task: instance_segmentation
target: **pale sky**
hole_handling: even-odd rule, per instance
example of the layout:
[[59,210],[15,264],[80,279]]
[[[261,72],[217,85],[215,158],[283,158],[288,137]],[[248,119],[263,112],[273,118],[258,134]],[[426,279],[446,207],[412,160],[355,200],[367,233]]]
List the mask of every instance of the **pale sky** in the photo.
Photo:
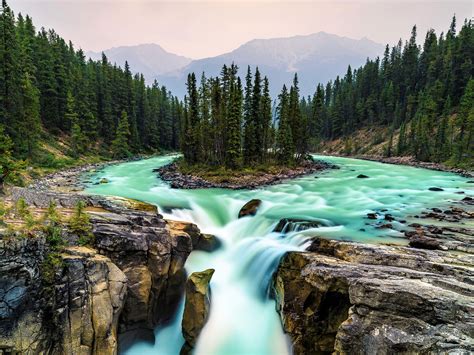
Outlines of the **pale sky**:
[[357,39],[366,37],[380,43],[396,43],[399,38],[408,39],[412,25],[417,24],[419,31],[419,39],[423,38],[427,29],[434,28],[438,33],[448,29],[453,13],[458,17],[458,30],[465,18],[473,18],[473,0],[460,0],[429,1],[425,0],[387,0],[279,1],[257,0],[232,1],[226,0],[205,2],[193,0],[174,1],[165,0],[8,0],[15,13],[29,14],[37,27],[53,28],[63,37],[85,50],[99,51],[117,46],[150,43],[160,44],[167,51],[197,59],[227,52],[252,39],[259,38],[283,37],[308,34],[322,31]]

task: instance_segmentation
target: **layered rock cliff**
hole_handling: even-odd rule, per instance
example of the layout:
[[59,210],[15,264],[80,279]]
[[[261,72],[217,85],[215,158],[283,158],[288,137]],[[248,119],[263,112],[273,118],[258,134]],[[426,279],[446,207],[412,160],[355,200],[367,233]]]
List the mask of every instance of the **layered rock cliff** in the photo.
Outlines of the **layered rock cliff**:
[[182,296],[186,280],[184,264],[193,247],[193,240],[198,241],[209,237],[201,234],[195,225],[164,220],[157,212],[155,207],[134,201],[114,198],[110,199],[17,189],[11,195],[13,199],[24,198],[30,205],[40,209],[46,207],[51,200],[59,201],[60,207],[66,211],[81,198],[87,205],[93,228],[94,242],[88,247],[76,246],[74,242],[59,251],[52,252],[41,233],[25,237],[4,235],[0,240],[0,349],[25,353],[78,354],[116,354],[118,347],[118,336],[131,331],[150,330],[170,317]]
[[369,245],[321,239],[316,239],[310,247],[310,252],[289,253],[283,259],[275,276],[273,287],[284,329],[291,337],[294,354],[325,353],[358,354],[424,353],[442,353],[446,352],[467,353],[474,351],[474,259],[472,254],[447,252],[436,250],[423,250],[400,246]]

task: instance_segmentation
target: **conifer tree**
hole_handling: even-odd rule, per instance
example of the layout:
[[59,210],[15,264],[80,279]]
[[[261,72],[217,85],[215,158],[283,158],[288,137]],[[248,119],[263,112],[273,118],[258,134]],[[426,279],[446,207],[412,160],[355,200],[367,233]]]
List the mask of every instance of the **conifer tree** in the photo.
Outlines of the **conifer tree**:
[[228,168],[234,169],[238,167],[240,163],[241,149],[241,135],[240,130],[241,126],[242,104],[242,90],[240,78],[232,78],[230,89],[230,104],[231,106],[228,112],[227,125],[225,161]]
[[4,194],[4,184],[7,178],[15,172],[17,165],[12,156],[13,142],[7,134],[3,126],[0,123],[0,194]]
[[244,101],[244,115],[243,152],[244,164],[249,165],[253,161],[255,157],[256,143],[255,139],[256,137],[256,131],[257,129],[255,119],[255,111],[254,102],[253,98],[254,92],[250,67],[248,67],[246,78],[245,94]]
[[253,86],[252,91],[252,95],[251,118],[253,125],[253,134],[254,136],[247,148],[249,152],[249,156],[250,160],[246,163],[253,163],[259,161],[262,155],[263,146],[264,142],[263,140],[264,134],[264,119],[262,115],[261,109],[262,89],[262,81],[260,72],[257,66],[256,68]]
[[128,120],[128,116],[126,111],[122,111],[122,113],[116,131],[115,138],[112,142],[112,150],[114,157],[119,158],[125,158],[130,156],[131,154],[129,146],[129,138],[131,133],[130,130],[130,126]]
[[294,158],[294,149],[293,140],[290,122],[289,111],[289,97],[287,89],[285,85],[284,85],[281,92],[279,96],[279,100],[278,113],[279,124],[277,136],[278,157],[280,164],[289,164],[293,162]]
[[25,142],[25,154],[31,159],[37,147],[41,129],[41,125],[39,113],[40,109],[39,96],[39,91],[33,84],[30,79],[28,74],[26,73],[22,83],[22,87],[21,117],[19,129],[19,133],[21,137],[21,140]]
[[269,150],[273,145],[273,133],[271,128],[272,124],[272,102],[269,90],[269,80],[265,75],[263,82],[263,92],[260,104],[260,114],[262,125],[261,130],[262,130],[261,134],[263,138],[263,142],[261,151],[260,160],[262,162],[266,162],[269,154]]

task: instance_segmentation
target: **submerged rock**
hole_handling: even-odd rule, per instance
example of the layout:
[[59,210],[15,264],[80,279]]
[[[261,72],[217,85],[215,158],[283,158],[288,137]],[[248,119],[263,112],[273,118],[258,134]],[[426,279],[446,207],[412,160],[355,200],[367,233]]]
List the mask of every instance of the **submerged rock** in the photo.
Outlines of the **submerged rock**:
[[186,283],[185,307],[182,322],[182,327],[183,335],[186,341],[181,351],[182,354],[188,354],[194,347],[200,333],[207,321],[209,315],[211,298],[209,284],[215,270],[213,269],[208,269],[201,272],[195,272],[191,274]]
[[369,178],[369,176],[362,174],[360,174],[356,177],[360,179],[365,178]]
[[434,192],[444,191],[444,189],[437,187],[431,187],[430,186],[429,191],[436,191]]
[[239,218],[241,218],[247,216],[254,216],[257,212],[262,203],[263,202],[259,199],[252,199],[243,206],[239,212],[238,217]]
[[297,219],[289,218],[285,218],[280,220],[276,227],[274,228],[273,232],[284,233],[295,231],[301,231],[314,228],[317,228],[324,225],[321,221],[311,220]]
[[401,246],[368,245],[357,243],[318,239],[309,247],[313,253],[291,252],[284,256],[274,277],[273,288],[284,330],[288,333],[292,341],[294,354],[336,353],[341,354],[440,353],[468,353],[474,351],[474,314],[471,309],[474,299],[471,281],[474,277],[472,266],[472,256],[435,250],[418,250]]

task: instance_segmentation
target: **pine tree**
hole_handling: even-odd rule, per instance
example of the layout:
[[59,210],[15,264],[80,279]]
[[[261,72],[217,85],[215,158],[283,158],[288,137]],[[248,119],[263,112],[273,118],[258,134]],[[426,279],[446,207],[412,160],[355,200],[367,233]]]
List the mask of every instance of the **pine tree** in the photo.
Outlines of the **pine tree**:
[[269,149],[273,146],[273,134],[271,124],[272,126],[272,102],[269,90],[269,79],[265,76],[263,81],[264,83],[263,88],[263,92],[260,104],[260,111],[259,115],[261,118],[262,125],[261,130],[262,128],[263,143],[261,151],[260,161],[265,162],[267,161],[269,153]]
[[256,144],[257,144],[255,140],[257,127],[256,127],[254,106],[254,102],[253,98],[254,92],[250,67],[248,67],[246,78],[245,94],[244,101],[244,114],[243,155],[245,165],[250,165],[253,161],[255,157]]
[[86,144],[86,139],[84,135],[80,126],[79,121],[78,115],[75,111],[75,102],[73,96],[69,91],[67,98],[66,112],[65,114],[64,121],[69,123],[68,124],[71,128],[71,149],[73,157],[77,158],[80,154],[84,153]]
[[238,167],[240,163],[241,149],[241,135],[240,130],[241,126],[242,106],[242,90],[240,78],[234,78],[231,80],[230,95],[230,107],[228,112],[226,149],[225,156],[226,166],[231,169],[234,169]]
[[295,153],[294,148],[291,128],[290,124],[289,109],[289,97],[287,89],[285,85],[284,85],[281,92],[279,96],[279,100],[278,113],[279,124],[277,136],[278,157],[280,164],[289,164],[293,162]]
[[398,156],[402,156],[405,152],[406,146],[406,128],[405,123],[402,123],[401,128],[400,126],[399,137],[397,147],[397,154]]
[[18,116],[21,105],[21,80],[19,66],[19,47],[16,34],[15,24],[15,20],[13,12],[4,0],[3,0],[0,16],[0,66],[3,70],[0,70],[0,124],[3,124],[9,136],[14,140],[20,137]]
[[40,109],[39,96],[39,91],[33,84],[30,79],[28,74],[26,73],[22,83],[22,97],[20,123],[19,132],[21,139],[25,144],[25,149],[26,155],[31,159],[37,147],[41,129],[41,125],[39,113]]
[[251,144],[248,148],[250,161],[247,161],[247,164],[253,164],[259,161],[262,156],[264,131],[264,119],[262,116],[261,108],[262,92],[262,81],[260,72],[257,66],[255,73],[252,94],[251,119],[253,123],[254,130],[253,131],[254,136]]
[[459,162],[465,158],[472,159],[474,147],[474,79],[470,79],[467,85],[464,94],[461,99],[458,116],[457,117],[456,122],[459,132],[456,145],[456,154],[455,159]]
[[4,184],[7,178],[13,174],[19,165],[14,161],[12,155],[13,143],[12,141],[5,131],[4,127],[0,123],[0,194],[4,194]]
[[194,73],[190,73],[188,77],[187,83],[188,97],[187,118],[186,123],[184,137],[187,147],[184,153],[185,158],[189,163],[194,164],[198,162],[200,153],[199,127],[200,123],[199,114],[199,108],[198,95],[196,85],[196,78]]
[[116,131],[115,138],[112,142],[112,150],[114,157],[119,158],[125,158],[131,156],[129,145],[129,138],[131,133],[130,130],[130,126],[128,120],[128,116],[126,111],[123,111],[120,118]]

